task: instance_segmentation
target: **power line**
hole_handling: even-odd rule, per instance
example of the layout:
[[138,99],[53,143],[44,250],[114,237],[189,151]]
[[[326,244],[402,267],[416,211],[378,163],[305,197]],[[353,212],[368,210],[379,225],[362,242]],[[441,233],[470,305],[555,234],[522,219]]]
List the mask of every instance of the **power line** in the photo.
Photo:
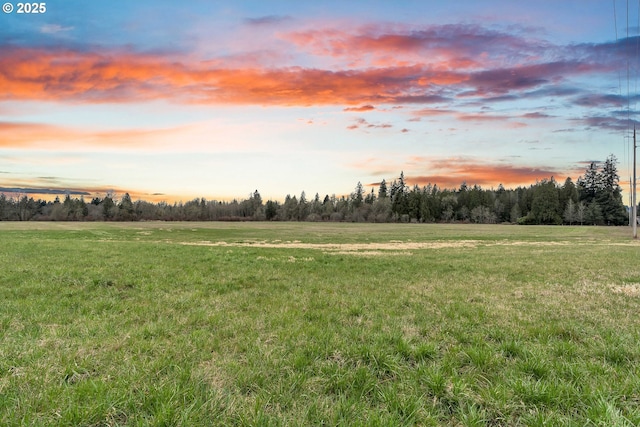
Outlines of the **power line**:
[[[627,134],[627,141],[629,141],[630,129],[631,125],[630,110],[630,62],[628,50],[627,46],[629,42],[629,0],[626,0],[626,37],[625,42],[623,47],[623,51],[626,58],[627,68],[626,67],[627,75]],[[628,145],[627,150],[628,152]]]
[[[631,140],[631,64],[631,58],[633,51],[630,36],[630,27],[629,0],[626,0],[626,38],[622,44],[618,37],[617,19],[616,0],[613,0],[614,18],[614,27],[616,38],[616,51],[622,53],[625,57],[626,61],[627,95],[627,129],[625,133],[623,146],[625,146],[624,152],[627,159],[627,169],[630,175],[633,173],[633,178],[629,177],[630,197],[630,224],[633,228],[633,238],[637,238],[637,212],[636,189],[636,119],[633,120],[633,146],[629,147]],[[638,0],[638,24],[636,28],[637,33],[636,38],[636,48],[634,64],[634,118],[637,104],[638,82],[638,75],[640,67],[640,0]],[[622,86],[622,76],[618,70],[620,96],[623,97]],[[628,154],[630,147],[633,150],[633,165],[631,166]]]
[[[627,117],[627,128],[624,136],[623,137],[623,164],[626,163],[627,167],[627,171],[630,171],[629,145],[630,131],[629,114]],[[615,41],[616,50],[617,48],[618,50],[620,41],[618,36],[617,15],[616,0],[612,0],[614,19]],[[618,67],[617,74],[618,74],[619,92],[621,98],[623,97],[622,80],[621,70]],[[631,181],[631,177],[629,177],[629,181]],[[627,32],[628,30],[628,24],[627,26]],[[627,80],[628,82],[628,75]],[[628,6],[628,0],[627,1]]]

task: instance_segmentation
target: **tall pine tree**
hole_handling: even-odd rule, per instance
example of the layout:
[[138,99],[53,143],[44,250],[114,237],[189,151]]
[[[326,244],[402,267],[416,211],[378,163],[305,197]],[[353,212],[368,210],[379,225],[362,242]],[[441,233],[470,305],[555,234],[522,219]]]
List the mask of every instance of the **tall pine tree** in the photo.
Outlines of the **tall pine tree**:
[[586,170],[584,176],[578,179],[578,186],[579,200],[587,206],[587,221],[593,223],[603,223],[609,225],[624,225],[627,221],[627,213],[622,200],[621,189],[619,185],[619,176],[617,172],[617,158],[612,154],[607,157],[600,171],[596,162],[592,162]]
[[578,189],[580,201],[583,201],[588,204],[596,197],[596,195],[602,187],[601,182],[601,177],[598,171],[598,166],[597,162],[591,162],[585,172],[584,177],[578,177]]
[[619,176],[617,172],[617,159],[612,153],[604,162],[600,177],[600,189],[595,199],[600,206],[604,223],[608,225],[624,225],[628,219],[627,212],[622,200],[621,189],[619,185]]

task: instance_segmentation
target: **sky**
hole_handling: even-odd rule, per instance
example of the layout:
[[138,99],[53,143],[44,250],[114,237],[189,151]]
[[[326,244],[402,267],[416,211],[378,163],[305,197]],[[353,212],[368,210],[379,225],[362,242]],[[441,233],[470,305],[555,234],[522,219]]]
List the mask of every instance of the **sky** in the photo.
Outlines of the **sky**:
[[322,1],[200,1],[48,0],[38,13],[17,13],[19,4],[11,1],[12,13],[0,13],[0,192],[52,199],[57,194],[88,198],[129,192],[134,200],[177,202],[202,197],[212,200],[245,199],[257,189],[264,200],[283,200],[286,195],[349,195],[360,181],[368,191],[403,174],[408,184],[458,188],[463,182],[487,188],[527,186],[552,176],[560,183],[570,176],[575,182],[590,162],[616,155],[623,189],[628,198],[633,143],[631,136],[637,115],[640,14],[637,3],[621,0],[543,0],[524,2],[510,0]]

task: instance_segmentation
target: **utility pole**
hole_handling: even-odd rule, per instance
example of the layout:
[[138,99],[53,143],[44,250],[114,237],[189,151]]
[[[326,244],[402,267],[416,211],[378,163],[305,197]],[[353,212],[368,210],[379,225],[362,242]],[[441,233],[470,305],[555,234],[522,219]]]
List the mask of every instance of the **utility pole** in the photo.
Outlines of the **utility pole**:
[[637,240],[637,211],[636,188],[636,130],[634,124],[633,145],[633,185],[632,198],[632,202],[633,238]]

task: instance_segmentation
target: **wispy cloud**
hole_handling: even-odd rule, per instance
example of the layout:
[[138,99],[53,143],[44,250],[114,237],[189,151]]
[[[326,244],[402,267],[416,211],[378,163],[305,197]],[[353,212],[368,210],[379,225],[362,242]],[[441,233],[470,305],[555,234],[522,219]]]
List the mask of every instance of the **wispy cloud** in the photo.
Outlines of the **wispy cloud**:
[[620,117],[616,117],[609,115],[595,115],[572,120],[575,122],[588,128],[594,128],[608,130],[614,132],[619,132],[628,131],[635,126],[640,128],[640,121],[631,118],[627,119],[622,114]]
[[54,35],[71,31],[75,28],[71,26],[64,26],[57,24],[45,24],[40,27],[40,32],[44,34]]
[[455,114],[455,111],[450,109],[428,108],[417,110],[412,111],[412,115],[417,118],[438,116],[449,115]]
[[267,25],[278,24],[292,20],[292,17],[285,15],[269,15],[253,18],[246,18],[245,23],[250,25],[257,26]]
[[4,122],[0,121],[0,148],[33,148],[53,150],[87,148],[101,148],[116,147],[120,149],[134,149],[144,147],[158,146],[161,139],[181,132],[184,128],[150,129],[90,130],[78,128],[73,128],[42,123]]
[[375,110],[375,107],[372,105],[362,105],[364,106],[354,107],[350,107],[344,108],[344,110],[342,111],[349,112],[363,112]]
[[352,125],[347,126],[347,130],[364,129],[387,129],[393,127],[393,125],[389,123],[369,123],[366,119],[362,118],[357,118]]
[[546,119],[554,117],[553,115],[545,114],[547,113],[535,112],[529,112],[531,113],[526,113],[520,116],[521,117],[525,119]]
[[91,192],[79,189],[54,188],[40,187],[0,187],[0,193],[26,194],[47,195],[61,195],[68,194],[78,196],[82,195],[82,196],[94,194]]
[[[282,37],[315,55],[347,58],[353,60],[367,56],[373,64],[383,65],[392,60],[395,64],[425,60],[424,54],[429,54],[429,61],[439,68],[465,70],[486,68],[488,62],[494,66],[500,63],[503,67],[506,61],[523,61],[529,58],[547,55],[556,47],[544,41],[527,39],[508,33],[489,29],[476,25],[436,25],[425,27],[412,27],[406,25],[372,24],[351,30],[335,29],[313,29],[288,33]],[[482,57],[477,56],[479,52],[483,53]]]

